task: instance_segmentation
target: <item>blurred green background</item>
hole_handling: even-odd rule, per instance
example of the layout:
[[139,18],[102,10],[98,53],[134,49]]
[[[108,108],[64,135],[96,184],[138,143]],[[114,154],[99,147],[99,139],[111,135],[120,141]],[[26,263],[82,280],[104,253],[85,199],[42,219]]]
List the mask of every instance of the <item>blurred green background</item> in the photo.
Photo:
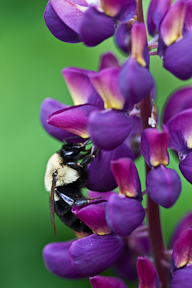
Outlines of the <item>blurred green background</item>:
[[[65,241],[74,237],[71,231],[56,220],[58,235],[57,239],[55,239],[49,216],[48,196],[44,188],[44,172],[48,158],[59,149],[61,144],[56,140],[51,138],[41,127],[39,119],[39,111],[41,103],[46,97],[51,97],[70,105],[72,102],[61,73],[61,69],[68,66],[74,66],[97,70],[100,54],[109,50],[116,53],[121,61],[126,58],[119,54],[114,45],[112,40],[107,41],[95,48],[88,48],[80,44],[72,45],[61,42],[52,36],[44,24],[43,15],[47,0],[19,1],[8,0],[0,3],[1,42],[0,47],[0,63],[1,127],[1,173],[0,214],[1,218],[0,255],[0,286],[5,288],[40,287],[90,287],[89,280],[73,281],[60,279],[47,271],[44,266],[42,258],[42,249],[47,243],[55,241]],[[187,83],[183,83],[162,69],[161,59],[154,55],[151,60],[151,70],[157,84],[157,101],[160,112],[167,96],[176,88]],[[164,236],[167,243],[175,224],[184,212],[190,209],[192,205],[191,194],[191,187],[183,178],[183,190],[178,202],[170,210],[162,209],[162,216]],[[144,180],[144,166],[141,158],[137,163],[142,182],[142,188],[145,189]],[[170,168],[178,166],[175,160],[171,158]],[[145,1],[145,9],[149,2]]]

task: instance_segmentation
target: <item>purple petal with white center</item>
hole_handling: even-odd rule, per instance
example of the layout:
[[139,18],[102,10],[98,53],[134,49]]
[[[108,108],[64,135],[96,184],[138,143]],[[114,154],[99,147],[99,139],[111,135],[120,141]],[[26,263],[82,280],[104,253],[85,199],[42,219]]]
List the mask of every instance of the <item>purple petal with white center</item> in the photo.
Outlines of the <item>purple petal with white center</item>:
[[103,69],[113,67],[120,68],[120,66],[117,59],[111,52],[106,52],[108,53],[103,54],[100,59],[99,71]]
[[161,22],[159,27],[160,33],[160,37],[167,46],[171,45],[174,42],[181,37],[182,37],[182,33],[184,22],[185,17],[186,5],[185,1],[179,0],[178,0],[171,6],[163,18]]
[[129,134],[127,138],[124,142],[132,151],[134,154],[135,158],[137,158],[140,154],[141,153],[140,148],[141,137],[142,129],[141,120],[140,118],[136,116],[131,116],[130,114],[130,119],[132,120],[133,124],[133,126],[130,133]]
[[79,39],[79,34],[77,33],[65,24],[58,16],[54,10],[50,2],[51,1],[49,1],[46,7],[44,15],[44,19],[47,26],[51,33],[58,39],[64,42],[71,43],[77,43],[81,42],[80,37]]
[[107,276],[103,276],[97,275],[98,276],[90,277],[89,279],[91,284],[93,288],[123,288],[127,288],[127,287],[123,281],[119,278]]
[[89,134],[87,128],[87,124],[89,115],[95,110],[98,110],[95,106],[87,104],[75,106],[60,110],[52,114],[48,117],[47,121],[49,124],[54,126],[65,130],[80,136],[83,138],[88,138]]
[[192,30],[192,1],[190,0],[188,1],[186,1],[186,11],[185,16],[184,27],[183,31],[184,29],[184,33],[186,33],[188,31]]
[[74,103],[74,105],[78,105],[87,103],[90,95],[94,92],[94,89],[88,77],[89,71],[73,67],[69,67],[62,70],[62,73],[65,80],[70,93]]
[[[136,104],[140,102],[150,93],[154,86],[154,82],[153,78],[148,69],[145,68],[140,65],[135,59],[131,57],[128,61],[127,60],[121,70],[119,77],[119,85],[121,93],[123,94],[126,100],[125,107],[126,109],[131,110],[134,106]],[[140,83],[140,85],[137,84]]]
[[159,129],[149,128],[145,129],[142,134],[141,139],[141,152],[148,166],[153,167],[161,165],[159,164],[168,165],[169,163],[169,156],[167,151],[169,138],[169,134],[168,129],[164,126],[163,125],[163,130],[161,131],[157,130]]
[[172,277],[170,284],[170,288],[191,288],[192,278],[192,265],[188,265],[182,269],[177,270]]
[[[134,0],[121,0],[121,1],[123,5],[121,6],[121,10],[119,12],[115,17],[115,19],[116,19],[122,23],[125,23],[129,21],[136,13],[136,1]],[[117,1],[119,2],[119,0],[114,0]]]
[[94,73],[90,74],[90,79],[94,87],[99,94],[102,98],[104,102],[105,106],[105,109],[112,108],[121,110],[122,108],[123,110],[125,100],[119,89],[118,82],[118,78],[120,71],[120,69],[115,67],[111,67],[109,68],[103,69],[98,72],[99,73]]
[[131,31],[132,25],[130,25],[127,23],[122,23],[117,29],[114,37],[115,43],[119,49],[125,53],[126,54],[130,54],[131,50]]
[[180,79],[185,80],[189,79],[192,75],[192,61],[191,50],[190,48],[192,44],[192,31],[189,31],[182,39],[176,42],[169,46],[166,50],[163,58],[163,62],[164,68]]
[[171,265],[171,273],[172,273],[176,270],[185,266],[188,264],[192,264],[192,228],[188,228],[185,232],[184,231],[176,242],[173,249]]
[[114,232],[120,236],[126,237],[130,235],[143,221],[145,216],[145,211],[142,206],[140,202],[134,199],[127,198],[123,195],[119,196],[120,195],[112,195],[109,199],[106,211],[106,219],[108,224]]
[[[131,57],[135,59],[140,65],[144,67],[147,66],[148,68],[149,64],[148,61],[146,62],[145,56],[144,53],[145,55],[144,51],[147,45],[147,37],[145,25],[144,23],[136,22],[135,22],[131,30],[131,45],[132,49],[131,53]],[[148,46],[147,49],[148,51]],[[148,55],[148,52],[147,53]]]
[[96,233],[99,235],[111,234],[111,230],[107,223],[105,219],[105,213],[107,201],[103,200],[97,200],[89,204],[81,206],[81,205],[73,207],[72,209],[72,213],[74,214],[84,223],[94,232],[92,233]]
[[59,243],[59,242],[55,243],[51,243],[46,245],[43,250],[43,257],[46,268],[51,272],[57,275],[58,276],[65,278],[74,279],[78,279],[83,277],[83,275],[77,272],[73,266],[69,255],[69,249],[74,240],[66,242]]
[[141,185],[137,169],[132,159],[128,158],[122,158],[115,160],[111,161],[111,169],[119,187],[119,193],[122,194],[127,195],[125,196],[129,197],[137,199],[141,201],[142,199],[141,189]]
[[79,34],[80,29],[80,25],[84,12],[88,7],[88,5],[86,1],[82,0],[72,0],[74,1],[66,0],[50,0],[50,2],[55,12],[62,21],[69,27],[77,33]]
[[179,164],[179,168],[181,172],[188,182],[192,184],[192,152],[190,152]]
[[192,108],[192,86],[188,86],[180,89],[176,91],[168,97],[167,103],[165,105],[163,117],[163,123],[167,123],[170,118],[171,118],[178,113],[182,111],[187,109]]
[[105,13],[100,12],[93,7],[90,7],[84,14],[81,22],[80,33],[81,38],[85,45],[90,46],[90,47],[95,46],[99,44],[106,39],[114,35],[115,29],[115,25],[116,25],[113,19],[104,14]]
[[137,270],[139,279],[139,283],[138,288],[160,288],[160,286],[159,277],[156,269],[147,257],[140,256],[137,260]]
[[146,180],[146,188],[149,195],[155,203],[159,204],[160,205],[165,208],[169,208],[174,205],[180,195],[181,189],[181,181],[179,176],[175,170],[167,168],[163,166],[159,166],[148,173]]
[[155,36],[159,31],[159,24],[165,13],[171,5],[171,0],[163,0],[165,1],[157,0],[152,0],[149,7],[148,11],[147,20],[147,25],[149,33],[151,36]]
[[184,215],[184,216],[177,225],[174,231],[170,241],[169,248],[172,249],[173,249],[173,248],[175,244],[175,243],[183,232],[189,228],[192,227],[192,212],[189,212]]
[[114,177],[110,167],[110,164],[112,160],[125,157],[128,157],[132,159],[134,157],[132,152],[123,142],[123,144],[119,146],[115,149],[111,151],[107,151],[101,150],[93,162],[88,166],[89,172],[89,177],[88,182],[86,186],[88,189],[101,192],[106,192],[115,189],[117,186],[117,184]]
[[94,234],[87,237],[78,240],[72,243],[69,252],[71,258],[72,264],[76,270],[84,276],[93,276],[102,272],[111,266],[117,259],[121,253],[123,246],[123,241],[118,235],[110,234],[101,236]]
[[109,197],[113,194],[117,192],[112,191],[102,192],[93,191],[89,191],[88,193],[88,197],[92,198],[103,197],[101,198],[108,201]]
[[179,152],[187,153],[192,147],[192,109],[188,109],[179,113],[171,118],[166,124],[167,128],[168,128],[170,137],[169,138],[169,148]]
[[89,133],[92,140],[95,145],[101,149],[108,151],[112,150],[116,148],[120,145],[122,144],[129,134],[130,131],[132,127],[132,122],[127,114],[121,111],[115,110],[104,110],[102,111],[96,111],[92,112],[89,118],[88,125]]
[[67,138],[74,137],[76,138],[73,138],[73,142],[81,142],[82,140],[83,139],[77,136],[76,135],[64,130],[53,126],[48,124],[47,121],[48,116],[53,113],[59,110],[67,108],[68,106],[55,100],[51,98],[47,98],[42,102],[40,112],[40,117],[41,123],[44,128],[48,134],[49,134],[60,141],[64,141],[62,140]]

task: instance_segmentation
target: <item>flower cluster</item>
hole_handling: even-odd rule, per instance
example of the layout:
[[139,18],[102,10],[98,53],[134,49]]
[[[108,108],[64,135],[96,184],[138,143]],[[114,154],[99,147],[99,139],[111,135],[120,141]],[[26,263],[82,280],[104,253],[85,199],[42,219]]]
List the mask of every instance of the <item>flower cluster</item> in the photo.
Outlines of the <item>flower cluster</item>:
[[[71,107],[50,98],[45,99],[41,106],[40,116],[42,125],[49,134],[60,141],[78,143],[90,140],[92,144],[91,161],[87,163],[89,176],[85,187],[89,189],[89,203],[69,206],[69,195],[65,195],[64,190],[66,184],[63,179],[63,192],[56,195],[53,201],[63,200],[67,208],[66,214],[69,210],[92,231],[87,234],[75,233],[78,238],[67,242],[47,244],[42,252],[46,267],[53,273],[61,277],[72,279],[89,277],[92,287],[127,287],[120,278],[97,275],[111,266],[116,274],[128,280],[138,279],[140,288],[166,288],[169,282],[168,271],[172,274],[170,288],[189,287],[192,279],[191,272],[192,218],[191,213],[186,215],[176,229],[170,242],[170,250],[166,250],[162,235],[159,205],[167,209],[173,206],[178,199],[182,189],[180,176],[174,169],[170,169],[168,148],[174,151],[180,160],[179,169],[188,182],[192,184],[192,87],[183,87],[174,92],[167,100],[164,107],[161,132],[155,102],[155,82],[149,68],[150,55],[160,55],[164,68],[180,79],[185,80],[192,76],[192,54],[191,50],[192,38],[192,0],[177,0],[171,6],[171,0],[151,0],[147,17],[147,29],[143,19],[142,0],[71,0],[50,0],[47,5],[44,16],[47,27],[55,37],[64,42],[75,43],[82,42],[88,46],[94,46],[114,35],[115,42],[120,49],[129,56],[124,63],[120,64],[115,56],[110,52],[101,56],[98,72],[75,67],[63,68],[62,73],[74,103]],[[146,188],[142,191],[138,170],[134,162],[137,157],[143,157],[146,164]],[[79,164],[76,157],[75,162],[69,162],[69,166],[79,171]],[[141,204],[146,194],[148,199],[146,208]],[[147,31],[153,38],[147,41]],[[55,176],[54,172],[52,190],[54,191]],[[96,148],[98,153],[93,154]]]

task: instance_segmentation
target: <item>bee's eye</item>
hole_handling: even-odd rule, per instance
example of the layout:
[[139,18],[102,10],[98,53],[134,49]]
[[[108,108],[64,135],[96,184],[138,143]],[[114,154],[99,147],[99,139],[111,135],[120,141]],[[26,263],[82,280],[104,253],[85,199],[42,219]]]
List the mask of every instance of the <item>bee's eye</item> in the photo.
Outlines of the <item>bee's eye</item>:
[[57,172],[56,170],[53,174],[53,177],[56,177],[57,176]]

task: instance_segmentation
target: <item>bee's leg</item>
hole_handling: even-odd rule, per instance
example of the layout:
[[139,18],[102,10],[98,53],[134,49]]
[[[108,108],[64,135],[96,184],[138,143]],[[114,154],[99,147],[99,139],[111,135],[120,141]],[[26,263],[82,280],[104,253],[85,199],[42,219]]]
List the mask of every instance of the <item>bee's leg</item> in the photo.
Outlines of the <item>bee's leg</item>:
[[96,147],[91,155],[86,156],[80,164],[82,166],[86,166],[92,162],[93,162],[95,158],[98,154],[100,150],[98,149],[100,148]]
[[55,190],[56,192],[62,200],[66,202],[68,205],[74,207],[72,206],[81,205],[88,203],[90,201],[87,199],[82,199],[74,200],[66,195],[62,193],[60,193],[56,188]]

